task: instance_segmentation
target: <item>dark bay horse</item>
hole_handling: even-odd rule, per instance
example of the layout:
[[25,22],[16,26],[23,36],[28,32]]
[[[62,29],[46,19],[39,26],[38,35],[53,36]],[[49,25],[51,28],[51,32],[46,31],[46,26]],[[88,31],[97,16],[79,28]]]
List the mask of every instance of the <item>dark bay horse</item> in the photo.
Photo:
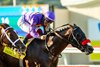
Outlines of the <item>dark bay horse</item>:
[[[68,24],[64,25],[61,27],[65,26],[67,27],[63,29],[61,28],[62,30],[59,31],[55,30],[51,32],[47,35],[47,39],[44,41],[45,40],[36,39],[32,40],[32,41],[28,46],[26,52],[26,56],[23,60],[23,61],[28,60],[28,66],[31,67],[57,67],[58,59],[59,56],[61,52],[65,49],[68,44],[71,44],[72,46],[77,48],[83,52],[84,52],[88,55],[92,53],[93,51],[93,47],[90,45],[89,44],[90,41],[87,39],[84,33],[78,26],[74,25],[73,25]],[[0,50],[0,65],[1,65],[0,67],[20,67],[19,64],[19,60],[2,52],[3,48],[2,43],[0,44],[0,48],[2,48],[2,50]],[[46,46],[47,44],[48,50],[43,48],[45,43]],[[7,43],[5,44],[11,45],[11,43]],[[24,63],[23,62],[24,66],[25,67],[25,62]],[[10,36],[9,37],[12,41],[12,37],[11,39]],[[4,38],[7,39],[7,38],[8,37]],[[2,41],[0,41],[0,42],[4,42]],[[14,39],[13,42],[15,41]],[[6,29],[5,27],[4,29]],[[8,33],[7,34],[9,35]]]
[[[25,44],[20,39],[15,31],[14,31],[14,29],[7,24],[5,23],[4,24],[0,24],[0,67],[12,67],[13,66],[13,67],[16,67],[16,65],[12,65],[13,63],[16,63],[16,61],[14,61],[13,57],[12,57],[4,53],[3,50],[4,50],[4,47],[9,47],[13,49],[16,49],[18,52],[25,52],[26,51],[26,47]],[[10,64],[10,62],[13,62]],[[9,65],[12,65],[12,66],[9,66]],[[19,62],[17,61],[17,63]],[[9,65],[8,64],[9,64]],[[18,65],[18,64],[17,64]]]
[[[68,44],[70,44],[74,47],[85,53],[87,55],[91,54],[92,53],[94,49],[93,48],[90,44],[90,40],[86,38],[85,34],[84,33],[81,29],[81,28],[74,24],[75,25],[66,24],[65,25],[61,25],[63,26],[59,27],[60,28],[62,29],[57,31],[55,28],[52,32],[51,31],[48,35],[47,33],[47,39],[45,41],[38,39],[34,39],[29,45],[27,49],[26,55],[26,59],[29,60],[29,67],[36,67],[35,64],[39,64],[36,66],[41,67],[57,67],[58,59],[58,58],[62,51],[66,48]],[[44,51],[42,47],[44,44],[47,45],[48,48],[47,51],[45,49]],[[61,27],[65,27],[63,30]]]

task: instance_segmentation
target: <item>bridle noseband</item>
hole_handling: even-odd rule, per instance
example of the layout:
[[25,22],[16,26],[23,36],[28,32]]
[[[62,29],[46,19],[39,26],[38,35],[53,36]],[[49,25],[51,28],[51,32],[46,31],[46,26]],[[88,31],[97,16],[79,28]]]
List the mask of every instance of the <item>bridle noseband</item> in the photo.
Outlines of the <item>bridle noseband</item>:
[[[17,39],[13,42],[7,34],[7,32],[6,31],[10,29],[12,29],[12,27],[7,27],[6,29],[2,28],[1,33],[2,31],[1,38],[0,36],[1,40],[3,40],[3,36],[7,36],[5,37],[9,40],[7,41],[11,41],[9,42],[13,45],[12,46],[16,47],[15,43],[19,41],[21,39],[19,38]],[[15,30],[14,32],[16,33]],[[4,42],[3,41],[3,43],[4,43]]]

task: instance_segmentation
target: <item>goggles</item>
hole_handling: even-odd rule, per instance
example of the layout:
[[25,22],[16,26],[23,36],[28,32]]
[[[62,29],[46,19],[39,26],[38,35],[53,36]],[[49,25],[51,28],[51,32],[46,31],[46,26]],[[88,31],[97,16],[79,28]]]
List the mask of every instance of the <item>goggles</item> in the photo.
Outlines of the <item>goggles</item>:
[[44,19],[47,21],[45,22],[51,23],[54,21],[47,19],[49,18]]

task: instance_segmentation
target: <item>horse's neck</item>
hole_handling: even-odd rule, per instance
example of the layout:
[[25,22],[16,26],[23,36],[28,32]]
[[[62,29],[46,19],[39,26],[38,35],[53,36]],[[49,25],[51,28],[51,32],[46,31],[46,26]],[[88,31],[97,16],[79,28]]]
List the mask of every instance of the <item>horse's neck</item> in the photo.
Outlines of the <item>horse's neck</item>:
[[66,47],[68,45],[68,41],[63,39],[58,38],[60,37],[55,37],[54,42],[53,40],[53,44],[50,48],[50,50],[54,56],[56,56],[60,54]]

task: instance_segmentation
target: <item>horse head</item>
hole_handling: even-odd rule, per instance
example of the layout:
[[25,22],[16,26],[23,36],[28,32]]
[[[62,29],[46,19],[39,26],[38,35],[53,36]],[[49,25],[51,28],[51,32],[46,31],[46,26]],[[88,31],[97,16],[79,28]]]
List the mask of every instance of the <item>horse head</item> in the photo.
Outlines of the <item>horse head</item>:
[[[72,46],[77,48],[83,52],[87,53],[85,54],[87,55],[91,54],[93,51],[94,50],[90,43],[90,42],[89,38],[88,40],[85,34],[84,33],[81,28],[74,24],[75,25],[66,24],[64,25],[63,25],[59,27],[58,28],[61,28],[60,30],[57,31],[57,28],[55,30],[54,28],[53,33],[56,34],[52,36],[54,37],[51,39],[51,45],[50,47],[49,45],[50,51],[51,52],[53,56],[57,56],[58,55],[65,49],[68,44],[71,44]],[[63,26],[68,26],[63,29],[61,27],[65,27]],[[50,40],[50,39],[48,39],[48,43]]]
[[69,41],[72,46],[77,48],[83,52],[85,52],[86,55],[88,55],[92,53],[94,49],[93,48],[91,45],[90,41],[86,36],[85,34],[80,27],[75,24],[72,26],[71,25],[70,37]]
[[0,43],[4,46],[10,47],[17,48],[18,51],[24,52],[26,49],[25,45],[24,44],[20,39],[14,29],[7,24],[5,23],[3,24],[1,24],[0,27]]

